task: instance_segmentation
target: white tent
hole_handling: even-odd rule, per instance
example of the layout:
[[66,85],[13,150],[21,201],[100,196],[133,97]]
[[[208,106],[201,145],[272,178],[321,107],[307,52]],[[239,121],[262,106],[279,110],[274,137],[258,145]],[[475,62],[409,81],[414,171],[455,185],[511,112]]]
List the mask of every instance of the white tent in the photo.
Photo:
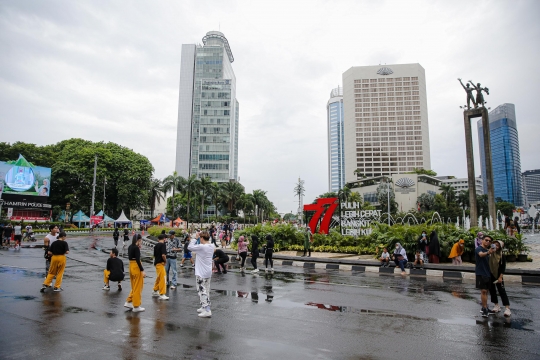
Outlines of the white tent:
[[123,210],[120,216],[115,222],[115,224],[119,224],[117,223],[124,224],[128,224],[132,222],[126,217],[126,216]]

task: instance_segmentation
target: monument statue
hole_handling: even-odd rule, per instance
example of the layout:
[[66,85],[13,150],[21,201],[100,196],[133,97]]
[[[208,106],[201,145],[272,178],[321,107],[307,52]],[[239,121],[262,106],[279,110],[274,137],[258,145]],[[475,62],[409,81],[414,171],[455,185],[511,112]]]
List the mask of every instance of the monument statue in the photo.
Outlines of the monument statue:
[[472,94],[473,88],[471,88],[469,83],[466,84],[466,86],[462,83],[461,78],[458,78],[458,82],[459,81],[466,92],[467,94],[467,108],[469,109],[471,108],[470,103],[471,101],[476,109],[477,105]]
[[482,106],[483,108],[485,103],[484,98],[482,92],[483,91],[487,94],[489,95],[489,90],[487,87],[483,88],[482,88],[480,83],[477,83],[476,87],[473,82],[469,80],[469,82],[476,91],[476,102],[475,107]]

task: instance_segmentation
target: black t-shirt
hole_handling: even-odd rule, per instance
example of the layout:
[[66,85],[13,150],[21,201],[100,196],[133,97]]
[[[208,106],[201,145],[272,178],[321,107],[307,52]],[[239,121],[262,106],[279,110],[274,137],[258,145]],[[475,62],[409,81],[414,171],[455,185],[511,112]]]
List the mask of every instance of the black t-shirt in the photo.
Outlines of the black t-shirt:
[[68,250],[69,252],[69,247],[66,241],[60,240],[56,240],[58,241],[55,241],[50,245],[49,250],[54,255],[65,255]]
[[220,259],[227,259],[228,261],[228,257],[222,250],[218,249],[215,251],[214,258],[218,257]]
[[10,237],[13,230],[13,228],[11,227],[5,227],[4,230],[4,237]]
[[123,261],[120,259],[116,257],[112,258],[108,258],[106,268],[109,272],[110,270],[109,280],[114,281],[120,281],[124,279],[124,270]]
[[128,247],[128,259],[131,261],[136,261],[137,264],[140,270],[140,271],[144,271],[144,269],[140,260],[141,254],[140,255],[140,250],[138,246],[133,244]]
[[154,248],[154,265],[156,265],[160,263],[164,263],[165,262],[162,256],[162,255],[166,255],[166,244],[164,243],[159,242]]

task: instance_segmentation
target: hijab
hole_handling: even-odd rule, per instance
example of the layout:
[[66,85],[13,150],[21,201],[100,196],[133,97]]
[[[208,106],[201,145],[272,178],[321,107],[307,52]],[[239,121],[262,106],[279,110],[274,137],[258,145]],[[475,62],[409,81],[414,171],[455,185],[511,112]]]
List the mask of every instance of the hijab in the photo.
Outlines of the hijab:
[[431,255],[435,255],[439,257],[440,257],[440,246],[438,237],[437,232],[433,230],[430,235],[429,248],[429,254]]
[[489,256],[489,264],[491,272],[495,278],[498,278],[499,274],[499,268],[502,256],[502,250],[504,246],[504,242],[500,241],[495,241],[499,243],[500,247],[500,249],[496,251]]
[[394,250],[394,254],[400,254],[403,249],[403,248],[399,242],[395,244],[395,245],[399,246]]

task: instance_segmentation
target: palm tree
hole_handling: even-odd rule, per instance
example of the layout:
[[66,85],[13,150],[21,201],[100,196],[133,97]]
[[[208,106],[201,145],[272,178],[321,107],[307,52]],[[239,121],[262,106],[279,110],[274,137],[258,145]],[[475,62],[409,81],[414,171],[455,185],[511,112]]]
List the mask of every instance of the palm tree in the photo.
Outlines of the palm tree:
[[338,196],[341,202],[347,202],[351,194],[351,190],[348,186],[344,186],[343,188],[338,191]]
[[162,182],[162,188],[165,193],[166,193],[172,190],[172,209],[173,213],[172,216],[174,219],[175,213],[174,201],[175,195],[177,190],[181,190],[181,184],[183,183],[184,179],[183,177],[179,175],[175,170],[172,175],[167,176]]
[[357,192],[352,191],[348,198],[349,201],[355,203],[362,203],[362,199],[361,195]]
[[218,214],[218,209],[221,197],[220,188],[219,184],[216,182],[212,182],[209,187],[207,191],[209,195],[210,199],[212,203],[215,207],[215,213],[216,219]]
[[185,194],[187,194],[187,214],[186,219],[188,231],[189,231],[189,221],[190,209],[191,195],[195,193],[200,187],[200,181],[198,180],[196,175],[192,175],[185,179],[184,179],[181,185]]
[[441,190],[441,195],[445,198],[446,202],[447,205],[455,200],[455,189],[449,184],[441,184],[439,188],[440,192]]
[[469,194],[469,190],[463,190],[461,191],[460,191],[457,197],[457,200],[459,204],[463,209],[464,210],[469,207],[470,203]]
[[151,178],[150,182],[150,186],[148,192],[149,201],[149,205],[152,218],[154,215],[155,206],[156,200],[159,205],[161,203],[160,202],[165,200],[165,193],[163,190],[162,182],[159,179]]
[[254,208],[254,204],[253,195],[251,194],[242,194],[238,200],[237,199],[236,206],[237,208],[242,210],[244,214],[244,224],[245,226],[245,222],[246,214],[249,212]]
[[211,186],[212,182],[211,178],[209,177],[204,177],[200,179],[199,188],[201,192],[201,221],[200,226],[202,229],[202,221],[204,209],[204,204],[205,198],[207,195]]
[[244,189],[242,185],[236,182],[226,182],[221,184],[221,194],[223,201],[227,204],[227,208],[230,214],[235,210],[235,205],[238,200],[244,192]]
[[266,191],[265,191],[258,189],[257,190],[253,190],[253,197],[255,204],[257,208],[257,219],[258,217],[260,212],[262,215],[262,207],[265,201],[267,200],[266,195]]

